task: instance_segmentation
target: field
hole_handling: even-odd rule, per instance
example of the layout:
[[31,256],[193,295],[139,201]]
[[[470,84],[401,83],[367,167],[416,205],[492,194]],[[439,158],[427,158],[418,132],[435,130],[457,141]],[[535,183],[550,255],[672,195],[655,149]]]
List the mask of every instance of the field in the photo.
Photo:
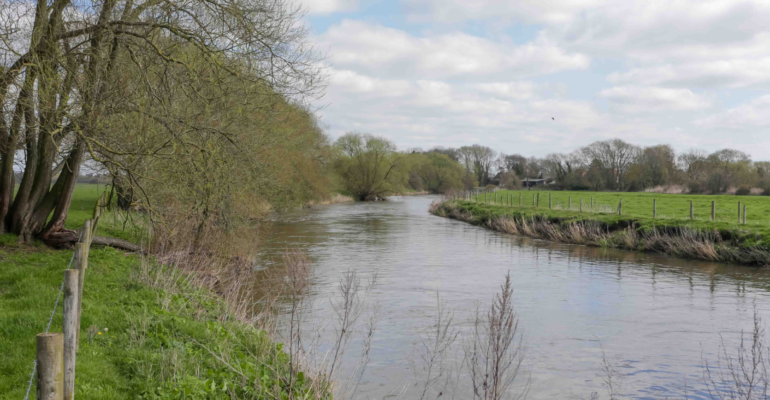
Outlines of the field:
[[[730,228],[745,228],[763,232],[767,229],[770,233],[770,197],[757,196],[707,195],[689,195],[629,192],[609,192],[522,190],[502,190],[495,193],[481,194],[471,198],[475,201],[486,202],[499,204],[502,200],[504,206],[540,212],[558,213],[568,215],[583,215],[587,218],[607,220],[616,218],[619,204],[622,198],[622,213],[620,217],[630,218],[661,225],[671,224],[721,229]],[[747,222],[744,227],[739,217],[738,203],[746,206]],[[711,221],[712,201],[715,205],[715,222]],[[690,221],[690,204],[692,200],[694,219]],[[656,217],[653,221],[653,200],[656,204]],[[539,207],[534,207],[532,201],[536,202],[539,194]],[[581,198],[583,202],[582,213],[580,206]],[[549,195],[552,207],[549,211]],[[522,207],[518,207],[521,196]],[[593,210],[590,206],[593,198]]]

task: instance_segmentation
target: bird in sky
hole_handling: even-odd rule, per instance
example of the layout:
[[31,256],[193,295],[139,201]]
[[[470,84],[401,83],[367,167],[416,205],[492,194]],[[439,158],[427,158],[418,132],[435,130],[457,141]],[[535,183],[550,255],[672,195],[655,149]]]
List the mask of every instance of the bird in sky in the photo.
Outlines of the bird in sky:
[[555,118],[553,116],[552,119],[553,120],[555,121]]

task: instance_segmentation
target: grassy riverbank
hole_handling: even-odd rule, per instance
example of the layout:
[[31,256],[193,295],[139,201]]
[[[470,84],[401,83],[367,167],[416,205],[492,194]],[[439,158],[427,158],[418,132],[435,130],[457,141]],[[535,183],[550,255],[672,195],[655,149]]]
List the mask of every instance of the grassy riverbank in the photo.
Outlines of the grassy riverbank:
[[[693,204],[694,222],[711,222],[712,201],[715,205],[715,221],[736,225],[739,221],[738,203],[747,207],[747,226],[754,228],[770,227],[770,197],[764,196],[702,195],[649,193],[643,192],[611,192],[520,190],[502,190],[494,193],[480,194],[472,199],[483,202],[493,203],[503,201],[503,205],[518,208],[520,198],[522,208],[532,209],[539,196],[539,209],[549,209],[549,195],[552,209],[557,210],[581,211],[580,201],[583,200],[582,211],[587,213],[608,214],[615,214],[622,198],[622,216],[645,219],[651,219],[653,215],[653,204],[655,200],[657,211],[656,220],[690,221],[690,200]],[[593,198],[593,209],[590,207]]]
[[[81,345],[77,368],[76,397],[82,399],[136,399],[286,398],[288,390],[305,396],[309,390],[303,373],[291,373],[288,357],[265,332],[235,316],[226,302],[212,290],[204,289],[194,283],[194,276],[111,248],[93,247],[90,254],[84,291]],[[73,250],[52,250],[40,244],[30,245],[17,244],[14,235],[0,235],[0,392],[0,399],[23,399],[35,357],[35,335],[44,331],[58,294],[63,274],[73,254]],[[98,193],[97,185],[79,185],[73,200],[67,226],[75,229],[91,215]],[[131,238],[135,233],[103,217],[98,234]],[[49,330],[61,333],[61,302]]]
[[[435,204],[431,209],[432,214],[464,221],[513,234],[519,234],[561,242],[664,253],[679,257],[703,260],[729,262],[761,266],[770,264],[770,226],[760,224],[740,225],[736,222],[680,219],[656,219],[605,212],[581,212],[574,209],[548,208],[547,193],[542,192],[539,207],[518,207],[518,194],[514,206],[504,206],[472,201],[452,200]],[[543,199],[545,193],[545,206]]]

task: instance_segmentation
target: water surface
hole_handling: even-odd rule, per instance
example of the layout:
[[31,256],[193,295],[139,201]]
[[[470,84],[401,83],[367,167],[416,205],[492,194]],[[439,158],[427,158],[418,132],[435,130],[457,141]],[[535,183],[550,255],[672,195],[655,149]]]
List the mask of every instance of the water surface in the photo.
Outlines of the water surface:
[[[768,316],[769,271],[747,267],[681,260],[659,255],[552,243],[500,233],[428,214],[428,207],[436,196],[395,197],[387,202],[330,205],[298,211],[275,223],[261,243],[260,263],[270,266],[287,247],[304,249],[313,262],[312,290],[308,294],[316,324],[323,324],[340,278],[346,270],[355,270],[362,279],[378,273],[378,283],[371,300],[379,306],[380,318],[369,363],[356,398],[412,398],[420,387],[413,371],[414,351],[420,332],[430,327],[435,312],[437,291],[454,312],[460,327],[469,318],[476,302],[488,305],[508,272],[513,280],[515,302],[526,347],[525,365],[532,379],[528,399],[587,398],[594,392],[607,399],[603,383],[602,350],[617,373],[623,397],[644,399],[673,398],[706,398],[701,357],[714,361],[722,338],[729,347],[737,345],[742,330],[751,330],[754,306],[762,316]],[[352,362],[359,357],[353,349],[347,355]]]

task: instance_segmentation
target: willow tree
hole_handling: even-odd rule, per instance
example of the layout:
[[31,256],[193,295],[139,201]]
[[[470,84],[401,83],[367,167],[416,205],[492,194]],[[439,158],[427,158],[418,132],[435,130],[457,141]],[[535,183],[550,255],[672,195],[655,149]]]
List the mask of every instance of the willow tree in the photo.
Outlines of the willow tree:
[[[145,165],[178,162],[192,168],[190,153],[204,154],[212,165],[228,158],[233,151],[246,151],[237,140],[245,135],[230,129],[240,114],[256,112],[260,105],[250,101],[237,105],[232,95],[250,96],[260,94],[301,101],[321,89],[316,55],[305,41],[306,32],[297,21],[301,13],[280,0],[106,0],[82,3],[60,0],[31,2],[4,0],[0,11],[3,67],[0,71],[0,232],[14,232],[26,241],[36,237],[52,243],[70,240],[74,233],[63,229],[77,177],[85,162],[92,168],[103,168],[133,184],[153,180]],[[222,94],[235,109],[226,111]],[[168,92],[184,96],[179,102],[168,96]]]
[[396,145],[386,139],[368,134],[349,133],[337,139],[334,147],[341,153],[334,161],[334,170],[341,179],[345,191],[359,201],[376,200],[383,199],[387,196],[404,188],[408,177],[408,171],[405,158],[396,152]]
[[420,178],[425,188],[432,193],[441,194],[455,190],[459,190],[463,189],[463,178],[465,175],[465,170],[461,164],[444,154],[432,152],[427,154],[419,154],[420,159],[416,161],[412,169]]

